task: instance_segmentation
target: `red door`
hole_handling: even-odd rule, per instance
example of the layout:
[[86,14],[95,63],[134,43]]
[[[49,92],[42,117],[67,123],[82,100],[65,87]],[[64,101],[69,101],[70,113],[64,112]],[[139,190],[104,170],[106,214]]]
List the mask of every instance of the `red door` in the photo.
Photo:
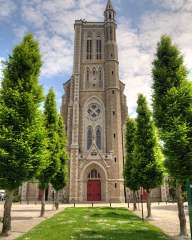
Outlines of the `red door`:
[[89,180],[87,184],[87,201],[101,201],[101,184],[100,180]]

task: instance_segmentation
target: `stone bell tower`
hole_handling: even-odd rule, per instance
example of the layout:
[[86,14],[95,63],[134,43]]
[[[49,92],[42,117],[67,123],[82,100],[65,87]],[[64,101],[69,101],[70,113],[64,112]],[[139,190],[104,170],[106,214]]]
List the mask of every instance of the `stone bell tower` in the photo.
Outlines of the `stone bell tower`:
[[[73,72],[71,78],[64,85],[64,89],[65,93],[62,99],[61,113],[64,119],[68,139],[69,161],[69,179],[67,187],[61,193],[62,200],[70,202],[124,202],[125,199],[124,192],[123,167],[124,157],[123,131],[127,116],[127,109],[126,98],[124,94],[124,89],[125,85],[120,81],[119,76],[118,48],[116,38],[116,31],[117,27],[116,20],[116,13],[112,5],[111,0],[108,0],[107,5],[104,11],[104,21],[100,22],[91,22],[81,19],[75,21],[74,29],[75,31]],[[41,199],[41,190],[38,189],[38,182],[30,182],[23,185],[21,190],[22,200]],[[162,199],[162,194],[161,189],[157,189],[157,194],[153,195],[153,200]],[[52,198],[52,189],[50,186],[46,191],[47,200]],[[161,196],[161,198],[156,198],[156,196]]]
[[75,20],[74,64],[72,77],[68,82],[64,84],[65,95],[63,97],[61,111],[65,122],[68,138],[68,146],[70,155],[69,168],[70,173],[69,178],[68,194],[69,202],[85,202],[89,201],[118,202],[124,202],[123,161],[123,129],[127,114],[126,96],[123,93],[124,89],[124,85],[119,79],[119,71],[118,52],[116,38],[116,13],[110,0],[108,0],[106,8],[104,12],[104,22],[90,22],[83,20]]
[[114,178],[118,180],[119,184],[118,185],[119,196],[123,197],[123,185],[122,181],[123,171],[123,152],[122,141],[123,137],[122,132],[122,112],[123,110],[121,104],[121,84],[122,84],[119,80],[119,69],[118,54],[116,38],[116,29],[117,27],[115,17],[116,17],[116,13],[114,9],[110,0],[109,0],[107,4],[106,9],[104,13],[105,21],[104,25],[105,39],[105,62],[104,66],[105,72],[105,94],[106,118],[107,126],[106,124],[107,148],[107,152],[112,151],[117,160],[116,165],[116,169],[114,173]]

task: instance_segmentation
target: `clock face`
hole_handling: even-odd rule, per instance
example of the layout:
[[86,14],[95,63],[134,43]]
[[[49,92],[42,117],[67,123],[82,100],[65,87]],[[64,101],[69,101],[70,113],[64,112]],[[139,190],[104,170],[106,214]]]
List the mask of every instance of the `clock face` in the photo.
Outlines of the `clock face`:
[[101,113],[101,111],[100,107],[97,103],[93,103],[89,105],[88,109],[87,113],[88,111],[88,117],[92,120],[96,120],[100,117]]

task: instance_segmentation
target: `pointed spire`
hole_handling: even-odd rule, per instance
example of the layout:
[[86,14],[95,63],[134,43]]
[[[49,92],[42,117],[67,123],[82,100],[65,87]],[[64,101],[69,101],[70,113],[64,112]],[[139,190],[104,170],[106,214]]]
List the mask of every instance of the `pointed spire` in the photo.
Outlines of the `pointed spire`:
[[109,22],[114,21],[115,21],[116,12],[115,11],[112,4],[111,0],[108,0],[106,8],[104,14],[105,18],[105,22],[107,21],[111,21]]
[[111,0],[108,0],[106,8],[106,10],[114,10],[112,4]]

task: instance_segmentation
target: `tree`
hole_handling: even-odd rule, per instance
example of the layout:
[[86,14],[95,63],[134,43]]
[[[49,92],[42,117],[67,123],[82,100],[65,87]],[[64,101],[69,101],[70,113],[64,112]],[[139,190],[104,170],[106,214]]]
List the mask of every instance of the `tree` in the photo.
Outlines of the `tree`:
[[158,139],[157,130],[155,127],[152,117],[152,115],[147,105],[146,98],[140,94],[138,98],[137,114],[138,114],[136,121],[137,122],[136,139],[136,145],[135,152],[137,164],[137,170],[139,175],[140,181],[140,186],[144,188],[147,192],[147,207],[148,213],[147,217],[151,217],[151,190],[161,185],[163,177],[163,173],[161,164],[162,160],[162,154]]
[[125,143],[126,151],[126,160],[124,170],[124,174],[125,184],[129,189],[133,191],[133,199],[134,203],[133,205],[134,211],[137,210],[136,200],[136,191],[138,191],[140,187],[139,182],[138,176],[139,176],[136,165],[135,158],[135,141],[136,127],[136,123],[134,119],[129,118],[127,119],[126,128],[126,135],[125,139],[126,145]]
[[159,129],[161,138],[164,143],[164,150],[167,157],[166,166],[170,174],[177,182],[177,190],[178,206],[180,225],[180,234],[183,236],[187,236],[186,221],[182,196],[182,186],[187,179],[191,178],[192,174],[192,120],[192,86],[191,82],[187,81],[187,71],[183,61],[183,57],[177,47],[173,45],[170,37],[164,35],[158,44],[156,57],[153,63],[153,98],[154,118]]
[[40,184],[39,186],[42,191],[41,208],[41,212],[40,216],[43,217],[45,212],[45,191],[48,187],[51,180],[55,175],[58,171],[60,166],[59,145],[58,126],[58,116],[56,107],[55,94],[53,90],[54,89],[50,89],[45,101],[44,116],[44,122],[47,135],[47,149],[48,153],[47,164],[46,168],[43,169],[37,177],[39,180]]
[[2,234],[4,235],[8,235],[11,228],[11,209],[14,192],[24,182],[32,179],[44,164],[42,157],[45,149],[45,144],[44,140],[45,132],[43,125],[42,115],[40,111],[40,105],[43,99],[42,89],[38,82],[41,65],[41,58],[38,43],[33,38],[32,34],[27,34],[19,45],[15,47],[12,54],[6,63],[3,73],[2,87],[0,90],[0,187],[6,190],[6,199],[4,207],[4,212]]
[[58,129],[59,143],[59,147],[58,149],[59,151],[60,167],[55,176],[51,179],[51,183],[56,192],[55,201],[55,206],[57,211],[59,207],[59,200],[58,196],[59,190],[63,189],[66,185],[67,177],[67,160],[69,159],[66,147],[67,140],[65,131],[64,127],[64,123],[62,118],[59,114]]

